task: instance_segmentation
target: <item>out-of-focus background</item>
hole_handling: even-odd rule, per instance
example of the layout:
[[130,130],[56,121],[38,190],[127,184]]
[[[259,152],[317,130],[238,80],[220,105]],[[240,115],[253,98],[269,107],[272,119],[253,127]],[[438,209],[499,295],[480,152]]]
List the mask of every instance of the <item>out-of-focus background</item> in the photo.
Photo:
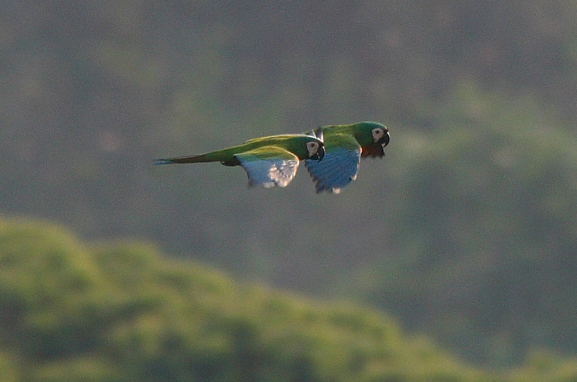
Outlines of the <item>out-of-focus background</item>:
[[[379,362],[359,350],[337,362],[327,344],[328,359],[351,368],[343,371],[319,362],[320,356],[299,352],[303,341],[318,341],[304,311],[323,308],[328,301],[349,301],[341,323],[346,329],[325,329],[340,339],[339,330],[358,330],[365,311],[392,322],[378,324],[429,341],[472,368],[520,368],[505,377],[530,381],[535,373],[564,370],[568,382],[577,376],[577,327],[577,22],[577,2],[564,0],[312,1],[230,1],[126,0],[81,2],[4,0],[0,4],[0,214],[53,221],[74,233],[64,233],[50,224],[6,220],[2,225],[0,298],[3,305],[0,365],[10,366],[13,380],[56,380],[77,370],[80,380],[192,380],[274,380],[264,371],[245,370],[245,365],[278,346],[245,339],[289,330],[297,322],[305,327],[291,349],[280,351],[267,365],[283,360],[286,369],[277,380],[432,380],[427,376],[389,369],[394,361]],[[237,144],[255,136],[304,132],[320,125],[350,123],[371,119],[388,125],[392,139],[383,160],[363,160],[358,178],[338,195],[316,194],[304,166],[286,189],[248,189],[243,169],[212,164],[152,167],[153,158],[200,153]],[[162,301],[176,299],[175,306],[200,298],[192,285],[197,267],[215,268],[230,274],[213,286],[230,300],[219,314],[228,320],[205,344],[215,354],[192,347],[198,364],[168,352],[180,342],[198,344],[195,335],[205,330],[183,315],[171,320]],[[247,332],[238,310],[250,314],[252,294],[275,294],[268,288],[285,289],[296,296],[264,298],[276,310],[289,309],[296,322],[271,325],[264,335],[259,322]],[[176,261],[189,273],[169,276],[175,291],[149,280],[158,263]],[[85,307],[52,301],[73,301],[80,285],[104,291],[101,302]],[[122,238],[155,244],[163,255],[146,255],[151,249],[142,243],[129,250],[83,243]],[[57,273],[76,263],[90,275],[66,284]],[[122,367],[110,366],[109,354],[125,354]],[[220,361],[239,367],[223,372]],[[179,335],[169,336],[165,318]],[[131,291],[141,284],[152,293]],[[221,354],[236,355],[234,363]],[[354,369],[373,374],[351,374]],[[187,374],[176,365],[188,365]]]

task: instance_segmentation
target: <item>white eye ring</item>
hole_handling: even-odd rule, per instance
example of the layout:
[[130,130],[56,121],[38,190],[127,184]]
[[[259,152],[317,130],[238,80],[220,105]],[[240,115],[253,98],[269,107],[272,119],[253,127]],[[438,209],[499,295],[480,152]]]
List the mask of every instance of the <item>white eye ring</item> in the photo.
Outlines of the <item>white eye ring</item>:
[[383,137],[385,133],[383,129],[381,128],[376,128],[372,130],[372,135],[375,142],[378,142],[380,138],[382,138]]
[[307,145],[307,149],[310,155],[314,155],[318,150],[319,149],[319,145],[318,142],[308,142]]

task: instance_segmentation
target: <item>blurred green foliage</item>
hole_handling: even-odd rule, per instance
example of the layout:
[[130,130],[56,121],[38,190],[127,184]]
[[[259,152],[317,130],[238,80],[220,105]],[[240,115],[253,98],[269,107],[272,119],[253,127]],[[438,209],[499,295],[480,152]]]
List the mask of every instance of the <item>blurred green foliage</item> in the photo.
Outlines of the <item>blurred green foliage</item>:
[[488,372],[462,364],[425,338],[407,338],[390,319],[365,307],[346,302],[320,302],[251,284],[240,284],[221,274],[197,264],[163,259],[152,245],[135,242],[121,242],[85,245],[61,228],[44,222],[4,218],[0,223],[0,373],[3,381],[224,381],[461,381],[465,382],[498,381],[569,381],[577,378],[577,361],[559,358],[547,353],[535,353],[523,367],[500,373]]
[[[412,344],[402,337],[396,325],[382,315],[348,304],[321,304],[254,285],[241,285],[220,274],[197,265],[162,259],[154,248],[148,245],[125,242],[113,244],[85,246],[59,227],[33,221],[3,220],[0,225],[0,259],[1,365],[3,380],[42,381],[236,381],[303,381],[376,380],[392,374],[408,378],[413,374],[425,381],[430,374],[452,375],[460,380],[472,372],[458,365],[445,354],[424,343]],[[417,364],[415,357],[421,360],[418,370],[412,370]]]
[[358,272],[353,281],[344,286],[343,292],[350,294],[356,284],[361,287],[353,293],[399,314],[409,326],[432,333],[442,342],[461,349],[471,359],[499,365],[521,360],[524,349],[535,343],[574,352],[576,339],[571,316],[576,309],[577,271],[573,254],[577,244],[577,151],[574,144],[574,135],[559,117],[542,109],[533,97],[509,97],[485,92],[465,82],[447,108],[437,112],[444,131],[399,137],[399,162],[392,166],[403,166],[403,176],[397,179],[400,218],[393,227],[392,242],[397,254],[382,259],[380,268],[373,263]]

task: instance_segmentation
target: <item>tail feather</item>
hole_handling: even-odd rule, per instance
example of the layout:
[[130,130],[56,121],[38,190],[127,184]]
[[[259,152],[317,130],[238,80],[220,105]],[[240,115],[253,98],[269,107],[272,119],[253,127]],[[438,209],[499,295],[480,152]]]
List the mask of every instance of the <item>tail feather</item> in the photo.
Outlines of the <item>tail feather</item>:
[[159,165],[170,164],[175,163],[170,159],[155,159],[153,163],[155,165]]
[[201,155],[197,155],[184,157],[168,158],[163,158],[154,160],[154,165],[174,164],[181,163],[190,163],[211,162],[215,159],[208,158],[206,153]]

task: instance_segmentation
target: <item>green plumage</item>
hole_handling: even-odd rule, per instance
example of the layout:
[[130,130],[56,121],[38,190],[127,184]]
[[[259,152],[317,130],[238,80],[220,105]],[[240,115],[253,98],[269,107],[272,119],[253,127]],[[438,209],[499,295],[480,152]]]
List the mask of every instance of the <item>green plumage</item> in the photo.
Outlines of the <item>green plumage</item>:
[[[361,122],[359,123],[344,125],[333,125],[321,127],[324,142],[326,150],[336,147],[341,147],[353,150],[357,148],[362,148],[362,156],[383,156],[384,155],[375,154],[375,150],[381,149],[389,143],[388,129],[384,125],[374,122]],[[383,129],[386,133],[381,141],[376,141],[373,132],[376,129]]]
[[251,139],[241,145],[231,147],[198,155],[161,159],[156,159],[155,164],[201,163],[206,162],[218,162],[228,166],[243,166],[249,178],[249,185],[254,186],[258,185],[267,188],[276,186],[285,187],[295,176],[300,160],[306,159],[314,161],[322,159],[325,153],[323,141],[313,136],[302,134],[287,134]]
[[157,159],[154,164],[189,163],[219,162],[225,165],[233,166],[240,164],[235,155],[256,149],[265,147],[262,153],[266,152],[266,147],[274,147],[283,149],[292,153],[300,160],[310,158],[305,143],[314,141],[311,136],[300,134],[287,134],[283,135],[267,136],[248,140],[243,144],[198,155],[178,157],[163,159]]
[[276,186],[284,187],[294,178],[300,161],[304,159],[307,168],[315,183],[317,192],[337,193],[356,178],[361,158],[366,157],[384,157],[384,148],[388,145],[390,138],[388,128],[380,123],[372,122],[360,122],[356,124],[323,126],[308,134],[291,134],[262,137],[248,140],[244,144],[202,154],[156,160],[155,164],[218,162],[228,166],[242,166],[247,173],[250,187],[257,185],[267,188]]

